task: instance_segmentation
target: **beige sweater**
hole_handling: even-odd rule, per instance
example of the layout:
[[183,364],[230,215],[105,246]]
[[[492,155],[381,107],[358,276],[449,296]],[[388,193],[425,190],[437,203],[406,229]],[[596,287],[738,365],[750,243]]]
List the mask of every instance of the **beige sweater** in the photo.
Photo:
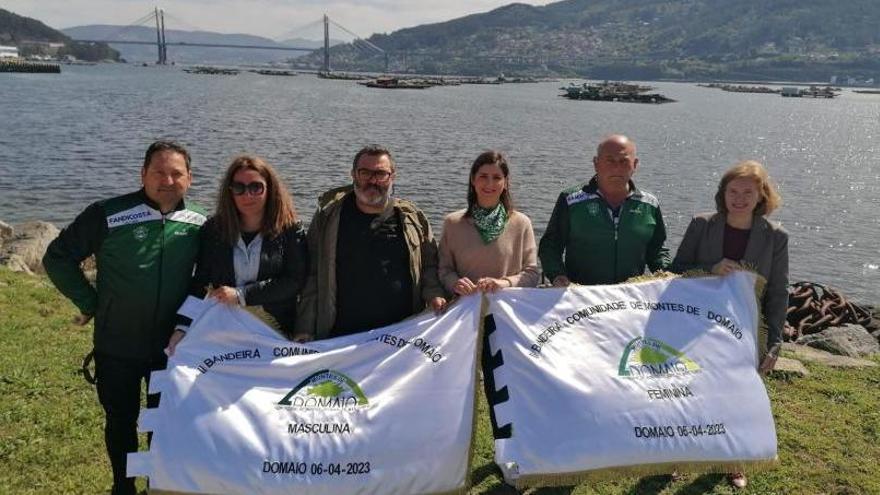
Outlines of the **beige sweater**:
[[464,218],[465,210],[460,210],[445,216],[441,241],[440,240],[439,276],[443,285],[450,293],[458,279],[466,277],[475,282],[482,277],[505,278],[515,287],[534,287],[538,285],[540,277],[537,267],[536,245],[532,225],[528,217],[516,211],[511,213],[504,231],[497,239],[488,244],[484,244],[471,218]]

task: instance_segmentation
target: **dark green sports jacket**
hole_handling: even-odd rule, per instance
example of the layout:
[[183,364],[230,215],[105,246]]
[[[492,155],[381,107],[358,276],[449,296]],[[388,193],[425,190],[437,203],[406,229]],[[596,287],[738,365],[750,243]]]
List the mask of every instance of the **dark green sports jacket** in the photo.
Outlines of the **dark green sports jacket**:
[[608,204],[598,192],[597,180],[594,176],[589,183],[563,191],[558,198],[546,230],[539,243],[539,255],[544,273],[552,281],[557,275],[566,275],[573,282],[581,284],[611,284],[623,282],[629,278],[643,274],[646,265],[653,271],[667,268],[670,262],[668,251],[664,246],[666,235],[665,227],[657,199],[653,195],[637,189],[634,183],[630,182],[631,194],[621,206],[619,221],[616,227],[608,209]]
[[[43,260],[46,271],[55,286],[78,307],[83,314],[94,316],[94,345],[96,351],[122,358],[149,359],[161,354],[173,329],[176,312],[187,295],[199,241],[199,228],[206,219],[203,209],[183,201],[170,213],[162,215],[157,206],[141,190],[136,192],[96,202],[85,209],[49,246]],[[83,274],[80,263],[91,254],[95,254],[97,269],[96,287],[92,287]]]

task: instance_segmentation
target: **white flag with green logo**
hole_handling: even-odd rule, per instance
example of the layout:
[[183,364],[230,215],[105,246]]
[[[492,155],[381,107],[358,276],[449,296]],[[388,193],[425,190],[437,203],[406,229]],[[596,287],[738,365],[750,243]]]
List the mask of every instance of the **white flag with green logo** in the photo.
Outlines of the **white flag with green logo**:
[[459,493],[466,489],[472,435],[476,354],[481,298],[466,297],[440,317],[427,313],[388,327],[345,337],[302,344],[287,341],[246,311],[225,305],[190,299],[181,312],[195,319],[165,371],[153,373],[150,390],[162,392],[159,408],[142,411],[139,429],[154,432],[149,452],[128,454],[128,475],[148,476],[152,490],[194,493],[229,494]]
[[489,298],[495,328],[487,324],[493,366],[490,397],[496,425],[495,458],[507,481],[520,487],[569,483],[621,472],[656,473],[679,471],[735,471],[768,465],[776,459],[777,441],[769,400],[757,369],[756,332],[758,317],[753,274],[741,272],[722,278],[677,279],[608,286],[582,286],[565,289],[502,290]]

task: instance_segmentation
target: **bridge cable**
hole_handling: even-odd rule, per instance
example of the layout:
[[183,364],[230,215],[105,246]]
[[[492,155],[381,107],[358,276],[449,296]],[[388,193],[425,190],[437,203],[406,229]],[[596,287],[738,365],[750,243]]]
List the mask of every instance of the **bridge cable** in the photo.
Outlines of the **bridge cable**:
[[125,32],[135,27],[141,26],[145,24],[146,22],[150,22],[154,20],[155,16],[154,12],[151,12],[129,24],[113,32],[109,35],[104,38],[108,40],[116,39]]
[[[319,17],[319,19],[300,26],[296,27],[284,32],[276,38],[277,41],[281,41],[295,37],[305,36],[305,31],[313,27],[317,27],[323,24],[323,19]],[[323,33],[320,34],[323,36]]]
[[165,18],[174,21],[175,24],[178,25],[177,30],[196,31],[207,32],[211,32],[210,30],[194,25],[177,16],[171,14],[167,11],[163,11]]
[[338,28],[347,33],[355,37],[355,39],[360,41],[364,43],[368,46],[377,51],[384,54],[386,51],[356,34],[346,28],[338,23],[330,19],[329,22]]

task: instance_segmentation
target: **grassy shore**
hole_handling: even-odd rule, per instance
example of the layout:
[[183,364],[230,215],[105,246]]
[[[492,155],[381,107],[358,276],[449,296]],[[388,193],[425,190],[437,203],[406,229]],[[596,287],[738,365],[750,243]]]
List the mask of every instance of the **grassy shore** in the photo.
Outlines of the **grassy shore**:
[[[71,493],[106,493],[110,485],[109,465],[104,452],[102,435],[103,415],[92,387],[85,382],[79,370],[81,359],[91,347],[91,327],[77,327],[71,323],[76,309],[59,295],[44,278],[22,276],[0,268],[0,403],[0,493],[20,494]],[[741,493],[772,494],[880,494],[880,368],[842,370],[807,364],[811,376],[802,378],[774,374],[767,383],[777,425],[780,463],[776,469],[749,477],[749,487]],[[668,494],[733,493],[722,475],[690,475],[675,483],[665,476],[623,478],[600,483],[587,483],[574,487],[539,489],[532,493],[549,494]],[[473,493],[517,493],[505,485],[493,461],[493,446],[485,401],[480,401],[476,451],[472,469]]]

